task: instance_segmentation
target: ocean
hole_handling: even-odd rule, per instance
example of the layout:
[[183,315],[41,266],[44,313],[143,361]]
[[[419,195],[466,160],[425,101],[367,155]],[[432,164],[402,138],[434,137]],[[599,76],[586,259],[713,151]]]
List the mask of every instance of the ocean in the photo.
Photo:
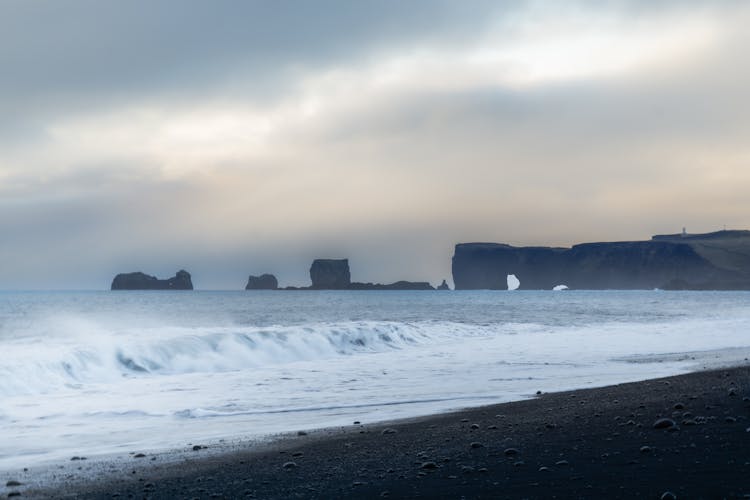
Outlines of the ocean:
[[0,292],[0,471],[84,456],[88,457],[183,448],[265,438],[277,433],[403,418],[531,397],[536,393],[608,385],[734,364],[746,360],[750,350],[750,292],[576,291],[501,291],[399,292],[395,291],[141,292]]

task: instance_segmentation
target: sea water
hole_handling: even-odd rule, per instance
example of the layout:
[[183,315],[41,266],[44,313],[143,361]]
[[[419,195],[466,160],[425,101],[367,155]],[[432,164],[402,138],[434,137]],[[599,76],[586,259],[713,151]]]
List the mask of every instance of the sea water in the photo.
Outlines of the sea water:
[[185,448],[191,443],[210,444],[225,440],[252,439],[280,432],[374,422],[526,398],[536,393],[633,381],[711,367],[745,362],[750,350],[750,292],[693,292],[473,291],[431,292],[351,291],[197,292],[0,292],[0,470],[83,456]]

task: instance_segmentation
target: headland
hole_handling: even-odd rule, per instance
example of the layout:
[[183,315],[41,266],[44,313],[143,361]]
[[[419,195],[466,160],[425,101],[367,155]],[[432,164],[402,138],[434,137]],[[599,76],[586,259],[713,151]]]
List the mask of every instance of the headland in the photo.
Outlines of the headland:
[[750,290],[750,231],[735,230],[700,234],[687,234],[657,235],[645,241],[586,243],[575,245],[570,248],[550,247],[518,247],[501,243],[462,243],[456,245],[452,263],[453,277],[456,289],[507,289],[507,275],[515,275],[520,281],[520,289],[537,290],[550,290],[559,285],[565,285],[571,289],[593,290],[610,289],[721,290]]

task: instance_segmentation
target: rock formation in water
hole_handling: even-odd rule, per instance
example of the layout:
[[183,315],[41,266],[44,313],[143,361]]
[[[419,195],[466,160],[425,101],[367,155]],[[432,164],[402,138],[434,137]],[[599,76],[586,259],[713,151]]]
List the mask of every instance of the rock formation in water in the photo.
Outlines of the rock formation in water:
[[520,289],[551,289],[562,282],[572,289],[750,289],[750,231],[719,231],[714,233],[690,235],[686,234],[658,235],[647,241],[599,243],[586,243],[567,248],[543,247],[518,247],[496,243],[466,243],[456,245],[452,264],[455,289],[507,289],[507,276],[513,274],[520,280]]
[[[399,281],[389,284],[351,282],[351,278],[348,259],[315,259],[310,269],[310,274],[312,285],[306,289],[319,290],[435,290],[428,282],[421,282]],[[294,290],[299,288],[287,287],[286,289]]]
[[450,288],[445,279],[444,279],[441,284],[437,287],[437,290],[450,290]]
[[310,270],[310,277],[312,282],[311,289],[328,289],[332,290],[341,289],[346,289],[350,286],[351,280],[348,259],[317,259],[313,261]]
[[111,286],[111,290],[193,290],[193,286],[190,274],[184,270],[179,270],[173,278],[161,280],[153,276],[148,275],[141,272],[126,273],[118,274],[114,279]]
[[278,289],[278,282],[276,277],[272,274],[263,274],[259,276],[250,275],[245,289],[248,290],[274,290]]
[[368,283],[361,283],[357,282],[351,283],[348,289],[351,290],[435,290],[428,282],[415,282],[405,281],[401,280],[390,284]]

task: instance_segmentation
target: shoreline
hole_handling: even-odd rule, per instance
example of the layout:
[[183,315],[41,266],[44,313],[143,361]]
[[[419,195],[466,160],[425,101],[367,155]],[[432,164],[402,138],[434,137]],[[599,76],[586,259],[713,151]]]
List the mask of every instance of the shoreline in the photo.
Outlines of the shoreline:
[[[16,491],[24,498],[101,498],[124,497],[175,498],[244,497],[269,498],[396,497],[541,498],[556,495],[563,497],[629,497],[640,495],[657,498],[667,491],[688,499],[696,496],[742,498],[750,491],[750,408],[750,365],[740,366],[597,388],[542,394],[535,398],[401,420],[310,431],[301,436],[281,434],[264,441],[230,443],[211,449],[175,451],[109,461],[72,462],[45,470],[3,474],[4,497]],[[653,423],[660,418],[673,418],[679,430],[653,429]],[[9,481],[18,481],[20,486],[4,486]]]

